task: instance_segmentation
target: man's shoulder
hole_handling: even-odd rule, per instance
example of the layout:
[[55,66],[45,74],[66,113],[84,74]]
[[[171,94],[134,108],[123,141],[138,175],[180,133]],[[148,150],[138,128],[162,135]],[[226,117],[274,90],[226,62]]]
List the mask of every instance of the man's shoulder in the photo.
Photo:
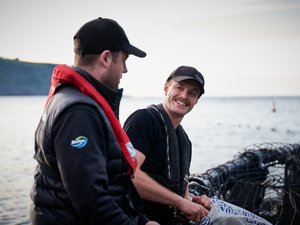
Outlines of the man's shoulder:
[[150,122],[150,121],[154,122],[158,120],[159,119],[159,115],[155,109],[151,106],[148,107],[139,109],[138,109],[131,114],[128,118],[127,120],[132,120],[136,121],[137,120],[141,122]]
[[62,117],[67,116],[65,115],[77,113],[82,114],[82,116],[89,115],[93,114],[98,116],[99,118],[99,108],[100,106],[96,104],[96,102],[89,97],[80,92],[80,91],[72,86],[68,85],[63,85],[53,96],[53,98],[50,103],[48,108],[47,111],[57,115],[59,114],[61,118]]

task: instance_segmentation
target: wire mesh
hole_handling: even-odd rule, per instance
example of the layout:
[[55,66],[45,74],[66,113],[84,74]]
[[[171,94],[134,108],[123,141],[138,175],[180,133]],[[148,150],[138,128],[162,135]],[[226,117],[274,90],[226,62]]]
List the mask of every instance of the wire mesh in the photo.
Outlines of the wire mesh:
[[278,143],[263,143],[249,146],[235,156],[233,160],[208,170],[202,174],[193,174],[190,179],[189,191],[193,195],[198,195],[205,194],[211,197],[215,196],[221,199],[246,209],[264,218],[275,225],[300,225],[300,144]]

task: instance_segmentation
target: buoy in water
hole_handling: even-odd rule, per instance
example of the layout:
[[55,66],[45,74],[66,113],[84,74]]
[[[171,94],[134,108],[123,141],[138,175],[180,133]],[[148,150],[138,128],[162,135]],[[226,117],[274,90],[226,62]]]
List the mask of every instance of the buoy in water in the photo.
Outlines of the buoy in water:
[[272,111],[274,114],[276,111],[276,109],[275,102],[273,102],[273,106]]

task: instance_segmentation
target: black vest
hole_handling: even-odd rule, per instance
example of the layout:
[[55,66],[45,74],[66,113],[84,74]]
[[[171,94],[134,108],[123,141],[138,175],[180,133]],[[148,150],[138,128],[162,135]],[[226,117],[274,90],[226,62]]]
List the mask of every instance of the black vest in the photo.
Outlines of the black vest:
[[189,174],[189,170],[191,159],[191,144],[189,138],[184,130],[180,124],[175,130],[169,117],[161,104],[158,105],[152,105],[147,108],[147,111],[154,117],[162,123],[165,131],[165,147],[166,145],[165,154],[166,158],[165,167],[165,174],[154,177],[153,178],[164,186],[168,188],[179,195],[184,196],[188,184]]
[[132,212],[134,218],[136,211],[141,210],[141,203],[136,191],[132,183],[130,176],[125,175],[126,169],[124,162],[122,153],[116,140],[114,133],[107,117],[102,108],[93,100],[72,87],[68,86],[63,86],[54,96],[44,113],[37,128],[36,133],[35,153],[34,157],[38,163],[35,176],[35,183],[32,188],[31,197],[36,206],[41,205],[47,211],[55,211],[56,216],[66,219],[68,224],[79,224],[77,216],[74,210],[72,210],[72,205],[61,180],[57,164],[51,133],[56,118],[68,107],[77,103],[83,103],[91,105],[95,107],[103,119],[105,124],[103,128],[107,134],[107,140],[108,151],[107,170],[109,183],[107,188],[111,195],[123,210],[129,214]]

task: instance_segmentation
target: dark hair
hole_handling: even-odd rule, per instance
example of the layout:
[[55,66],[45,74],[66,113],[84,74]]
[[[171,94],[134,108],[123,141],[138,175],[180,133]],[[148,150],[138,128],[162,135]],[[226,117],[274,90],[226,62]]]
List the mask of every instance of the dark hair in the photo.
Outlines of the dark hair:
[[[96,62],[98,55],[102,53],[103,52],[99,52],[99,54],[88,54],[82,55],[80,51],[78,50],[81,48],[80,41],[78,38],[74,38],[74,46],[75,60],[75,64],[78,65],[85,66],[93,64]],[[121,51],[113,51],[111,52],[113,60],[115,62],[120,52]]]

